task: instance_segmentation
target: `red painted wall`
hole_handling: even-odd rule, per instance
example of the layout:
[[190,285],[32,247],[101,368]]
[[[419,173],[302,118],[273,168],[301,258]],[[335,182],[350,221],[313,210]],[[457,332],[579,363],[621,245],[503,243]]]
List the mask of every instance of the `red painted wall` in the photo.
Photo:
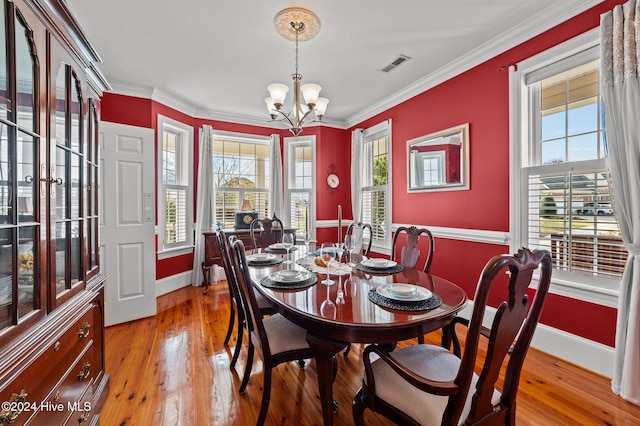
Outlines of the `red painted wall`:
[[[500,70],[598,26],[600,15],[626,0],[608,0],[586,12],[520,45],[354,127],[366,128],[388,119],[392,120],[393,223],[397,223],[509,232],[509,130],[508,71]],[[406,154],[406,140],[469,122],[470,150],[470,190],[424,193],[407,193]],[[317,220],[337,220],[337,206],[342,205],[343,219],[351,219],[350,178],[351,129],[343,130],[326,127],[313,127],[304,130],[304,134],[316,134],[317,159]],[[610,346],[614,345],[616,309],[549,294],[541,318],[542,323]],[[102,120],[155,128],[157,113],[194,125],[197,152],[198,129],[205,123],[220,130],[267,135],[275,132],[286,138],[289,132],[260,127],[190,118],[172,109],[145,99],[105,94],[102,104]],[[492,255],[508,252],[508,246],[437,238],[432,272],[459,284],[473,297],[480,271]],[[192,259],[190,255],[157,261],[157,279],[162,278],[191,269]],[[327,189],[326,177],[332,163],[342,183],[333,194]],[[338,233],[333,229],[318,229],[317,241],[335,241]]]
[[[507,66],[523,60],[598,26],[600,15],[625,0],[610,0],[520,45],[354,127],[366,128],[388,119],[392,120],[393,223],[398,223],[509,232],[509,87]],[[466,191],[407,193],[406,141],[464,123],[469,123],[470,147],[470,189]],[[614,345],[616,309],[549,294],[541,322],[548,325],[610,346]],[[492,255],[506,252],[507,246],[436,239],[436,249],[431,271],[461,285],[472,298],[482,268]]]

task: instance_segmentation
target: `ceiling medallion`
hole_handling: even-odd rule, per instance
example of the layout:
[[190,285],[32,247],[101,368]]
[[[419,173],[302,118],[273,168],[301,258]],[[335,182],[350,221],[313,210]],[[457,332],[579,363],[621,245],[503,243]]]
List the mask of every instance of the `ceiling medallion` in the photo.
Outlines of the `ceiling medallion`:
[[[307,9],[296,7],[281,10],[274,18],[273,22],[277,33],[284,38],[290,41],[296,41],[296,34],[299,41],[308,41],[317,35],[320,30],[320,21],[317,15]],[[302,28],[299,30],[296,28]]]

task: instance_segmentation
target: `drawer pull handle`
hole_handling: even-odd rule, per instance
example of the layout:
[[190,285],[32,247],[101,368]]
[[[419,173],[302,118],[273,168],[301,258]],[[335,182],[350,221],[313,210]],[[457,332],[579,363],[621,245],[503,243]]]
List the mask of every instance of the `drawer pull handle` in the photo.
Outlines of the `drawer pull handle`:
[[57,390],[54,395],[53,400],[53,402],[57,402],[59,400],[60,396],[60,392],[61,391]]
[[0,423],[4,424],[14,422],[23,411],[24,407],[23,403],[28,395],[25,390],[21,390],[20,394],[13,393],[9,401],[9,408],[3,409],[0,413]]
[[81,371],[78,374],[78,379],[79,381],[83,381],[89,377],[90,373],[91,364],[89,362],[85,362],[83,366]]
[[78,423],[81,424],[87,421],[90,417],[90,410],[86,409],[84,409],[81,415],[78,419]]
[[78,336],[80,340],[81,340],[87,337],[89,334],[91,326],[89,322],[84,322],[80,328],[78,332]]
[[54,348],[54,352],[56,352],[60,350],[61,345],[60,341],[57,341],[54,345],[53,350]]

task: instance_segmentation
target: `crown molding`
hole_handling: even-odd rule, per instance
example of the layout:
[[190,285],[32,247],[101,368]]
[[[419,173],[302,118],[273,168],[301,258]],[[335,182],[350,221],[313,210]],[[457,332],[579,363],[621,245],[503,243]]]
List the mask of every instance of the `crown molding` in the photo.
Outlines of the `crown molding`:
[[574,0],[557,2],[552,6],[545,9],[513,30],[502,34],[487,42],[460,58],[451,62],[366,109],[359,112],[346,119],[347,129],[360,123],[440,84],[480,64],[501,54],[514,47],[595,6],[605,0]]

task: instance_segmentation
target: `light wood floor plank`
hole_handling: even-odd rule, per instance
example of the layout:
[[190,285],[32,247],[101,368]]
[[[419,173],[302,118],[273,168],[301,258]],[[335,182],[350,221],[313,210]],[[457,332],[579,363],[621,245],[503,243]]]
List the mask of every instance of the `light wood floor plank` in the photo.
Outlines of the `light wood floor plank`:
[[[208,295],[203,295],[201,288],[187,287],[158,298],[158,314],[154,317],[109,327],[105,330],[106,352],[106,370],[111,376],[110,392],[101,414],[101,423],[108,425],[254,425],[262,395],[262,363],[258,358],[254,364],[250,383],[244,395],[237,394],[247,357],[245,347],[234,370],[230,370],[229,365],[235,343],[223,346],[229,315],[229,299],[225,281],[211,287]],[[640,408],[611,394],[610,380],[535,350],[529,350],[519,388],[517,420],[519,425],[640,425]],[[322,421],[315,366],[311,359],[302,370],[294,363],[278,366],[274,373],[271,399],[267,425],[320,425]],[[335,417],[335,425],[352,425],[351,401],[361,382],[362,374],[361,354],[364,345],[354,344],[348,358],[339,357],[339,371],[334,386],[334,396],[340,405]],[[368,425],[391,425],[389,421],[368,411],[365,416]],[[438,343],[439,334],[427,335],[427,342]],[[413,340],[398,345],[416,344]]]

